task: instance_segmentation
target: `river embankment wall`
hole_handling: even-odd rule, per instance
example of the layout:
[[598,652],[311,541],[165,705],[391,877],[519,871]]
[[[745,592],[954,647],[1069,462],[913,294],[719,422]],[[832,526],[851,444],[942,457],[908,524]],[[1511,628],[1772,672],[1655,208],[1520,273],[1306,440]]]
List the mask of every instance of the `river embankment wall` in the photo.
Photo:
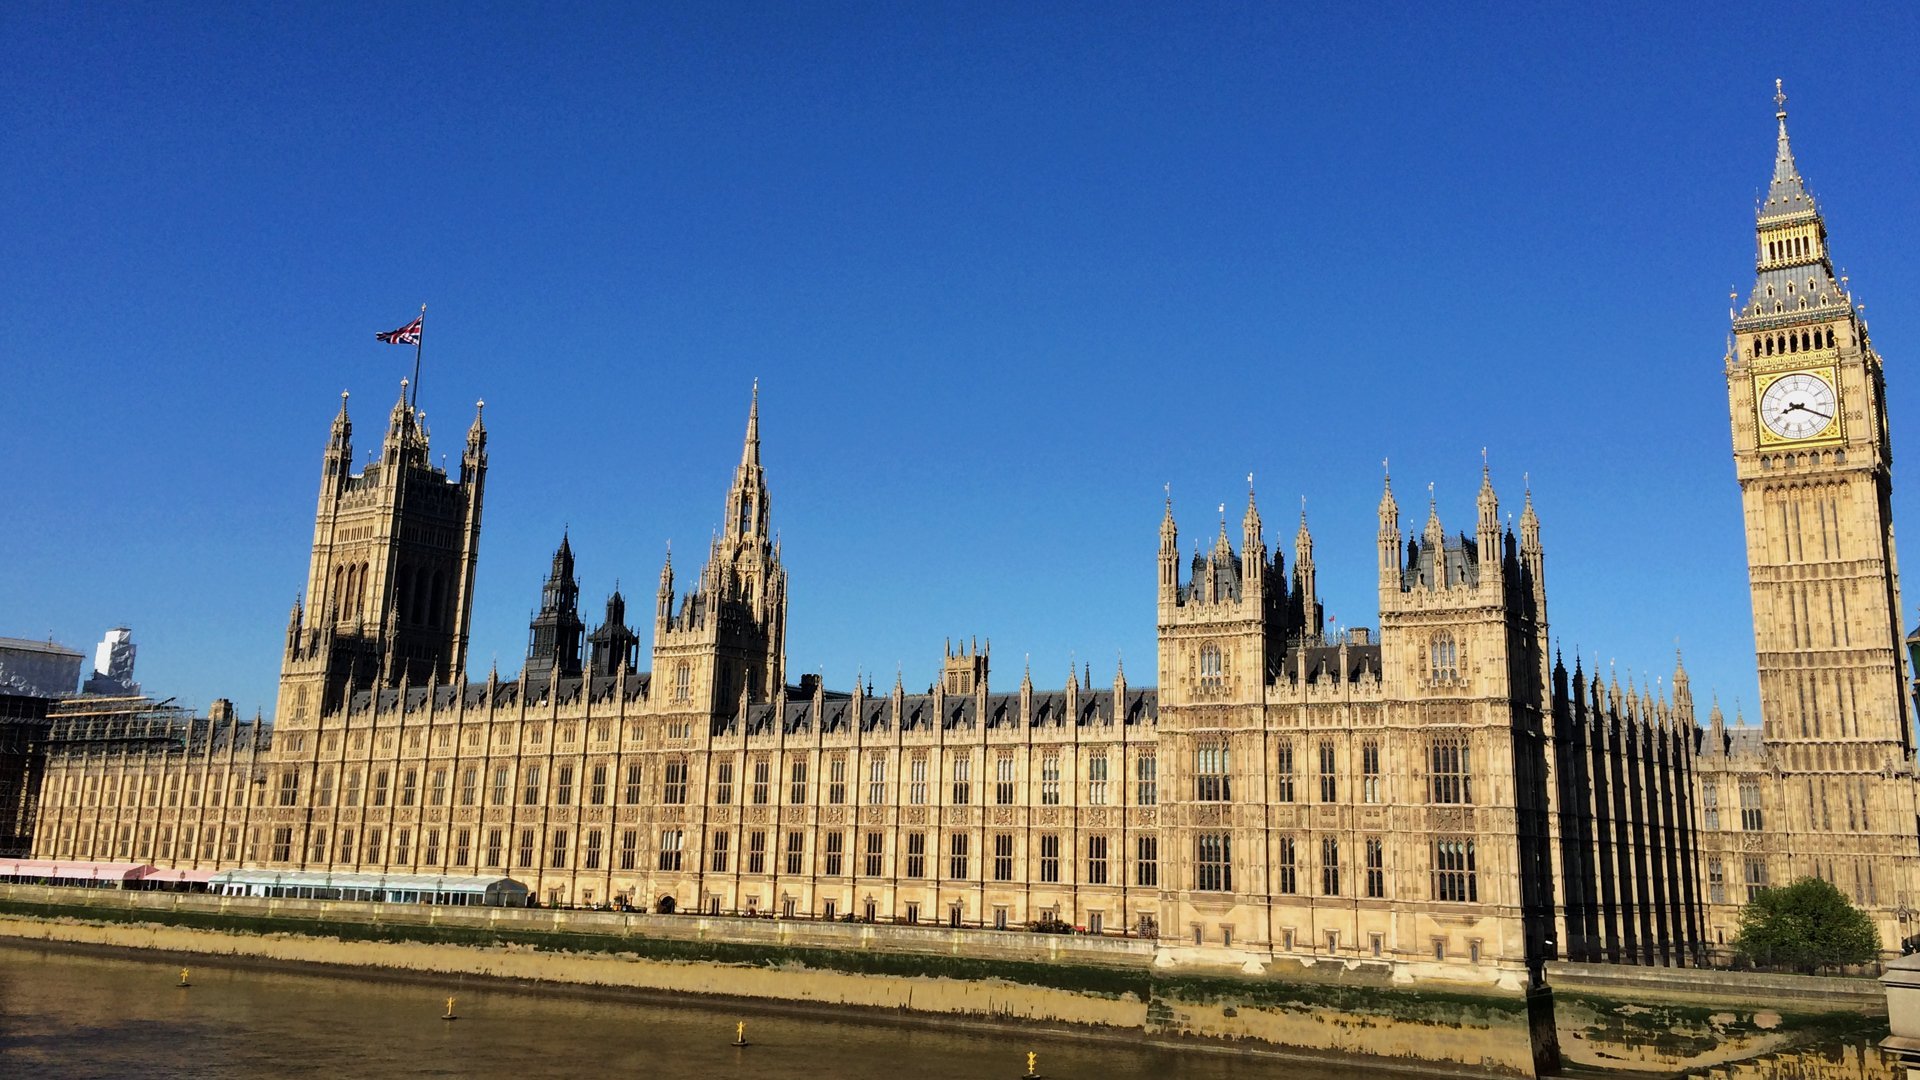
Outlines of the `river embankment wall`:
[[[128,949],[440,977],[504,979],[527,984],[562,984],[658,997],[703,996],[841,1011],[862,1010],[940,1021],[1019,1026],[1323,1060],[1357,1061],[1419,1073],[1532,1076],[1534,1057],[1525,996],[1484,990],[1399,985],[1390,965],[1254,963],[1241,954],[1189,957],[1172,967],[1153,941],[945,928],[541,909],[463,908],[0,885],[0,937],[31,942]],[[1559,1040],[1572,1062],[1623,1069],[1672,1072],[1774,1051],[1835,1026],[1834,1011],[1809,992],[1804,1010],[1726,1001],[1711,991],[1718,973],[1671,974],[1642,1003],[1622,995],[1647,986],[1606,986],[1609,971],[1569,972],[1558,1019]]]

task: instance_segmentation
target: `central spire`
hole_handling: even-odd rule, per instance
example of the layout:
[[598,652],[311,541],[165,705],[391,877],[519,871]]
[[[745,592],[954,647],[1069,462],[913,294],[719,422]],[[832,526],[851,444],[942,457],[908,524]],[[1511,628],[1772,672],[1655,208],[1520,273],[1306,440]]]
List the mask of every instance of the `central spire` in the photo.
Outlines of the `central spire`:
[[750,411],[746,431],[741,462],[742,467],[758,467],[760,463],[760,448],[758,406],[758,382],[757,377],[753,383]]
[[1791,150],[1786,122],[1786,97],[1780,80],[1776,78],[1776,119],[1778,124],[1775,169],[1765,202],[1761,206],[1758,216],[1765,222],[1789,217],[1812,216],[1818,213],[1814,201],[1797,171]]

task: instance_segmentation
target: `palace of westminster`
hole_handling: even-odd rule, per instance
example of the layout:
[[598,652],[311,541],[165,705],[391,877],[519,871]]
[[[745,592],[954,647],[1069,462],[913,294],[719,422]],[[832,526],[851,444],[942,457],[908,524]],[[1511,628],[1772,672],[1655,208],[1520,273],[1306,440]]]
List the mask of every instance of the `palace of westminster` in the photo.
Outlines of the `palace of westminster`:
[[1391,962],[1405,977],[1510,983],[1550,958],[1669,965],[1707,963],[1735,935],[1739,907],[1760,889],[1814,874],[1833,883],[1873,916],[1891,953],[1920,935],[1920,822],[1890,505],[1890,456],[1882,368],[1857,308],[1835,277],[1821,214],[1795,168],[1781,101],[1775,169],[1757,218],[1756,283],[1736,315],[1724,370],[1746,534],[1761,696],[1759,727],[1699,716],[1681,666],[1662,697],[1563,662],[1549,643],[1543,533],[1529,496],[1512,531],[1483,469],[1471,533],[1445,531],[1436,507],[1405,523],[1390,481],[1378,504],[1378,629],[1324,634],[1313,541],[1303,517],[1288,552],[1271,551],[1252,492],[1238,528],[1183,559],[1171,499],[1159,527],[1156,687],[1071,675],[1063,688],[991,684],[987,651],[950,644],[931,692],[835,690],[785,671],[787,583],[761,459],[757,388],[721,531],[691,579],[664,565],[653,600],[650,658],[617,591],[589,632],[566,540],[554,555],[519,678],[472,677],[467,643],[488,456],[486,430],[476,413],[455,475],[433,465],[423,424],[404,394],[387,419],[378,456],[357,472],[344,395],[322,458],[309,580],[289,619],[273,723],[240,721],[223,701],[208,716],[138,721],[125,701],[81,696],[54,705],[54,736],[40,783],[32,855],[48,860],[125,859],[172,867],[514,878],[540,903],[1012,929],[1059,921],[1096,933],[1146,935],[1193,957]]

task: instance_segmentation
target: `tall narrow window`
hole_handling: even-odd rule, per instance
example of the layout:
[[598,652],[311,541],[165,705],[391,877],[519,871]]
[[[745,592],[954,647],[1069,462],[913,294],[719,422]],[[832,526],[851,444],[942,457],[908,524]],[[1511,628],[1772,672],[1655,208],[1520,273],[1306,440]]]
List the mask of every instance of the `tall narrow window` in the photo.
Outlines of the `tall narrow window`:
[[828,803],[836,805],[846,803],[847,763],[844,753],[833,757],[829,763]]
[[1196,837],[1195,890],[1227,892],[1232,890],[1230,835],[1223,833],[1201,833]]
[[1201,647],[1199,655],[1199,678],[1200,688],[1204,691],[1218,691],[1224,686],[1223,673],[1224,667],[1221,651],[1217,645],[1209,643]]
[[1040,837],[1040,880],[1044,883],[1056,883],[1060,881],[1060,839],[1058,834],[1045,834]]
[[824,833],[824,866],[823,871],[826,876],[835,877],[842,876],[845,871],[845,833],[838,831]]
[[1385,897],[1384,851],[1384,839],[1377,837],[1370,837],[1365,840],[1364,852],[1365,860],[1365,894],[1368,899],[1379,899]]
[[1015,765],[1011,752],[1002,752],[996,761],[995,800],[996,805],[1012,805],[1015,800],[1015,787],[1014,783]]
[[727,873],[730,863],[730,849],[731,833],[725,830],[718,830],[712,833],[710,843],[709,863],[713,872],[720,873]]
[[957,805],[968,805],[971,801],[971,758],[964,753],[954,759],[952,785],[952,804]]
[[1451,804],[1469,804],[1473,801],[1471,785],[1470,747],[1464,736],[1447,735],[1436,737],[1429,746],[1431,802]]
[[770,800],[770,761],[763,757],[753,763],[752,801],[753,805],[767,805]]
[[476,805],[478,797],[479,770],[477,766],[468,766],[462,771],[460,801],[460,805],[469,807]]
[[1152,806],[1160,802],[1160,757],[1149,749],[1142,753],[1133,766],[1135,786],[1134,796],[1141,806]]
[[785,872],[790,875],[798,875],[804,873],[804,849],[806,833],[802,830],[791,830],[787,832]]
[[589,802],[593,805],[606,805],[607,798],[608,766],[603,763],[596,763],[592,768],[590,775]]
[[1704,824],[1704,829],[1712,831],[1720,829],[1719,796],[1719,785],[1716,779],[1709,778],[1702,783],[1702,800]]
[[538,764],[527,765],[523,779],[523,804],[528,805],[537,805],[540,801],[541,790],[540,779],[540,768]]
[[1231,788],[1229,774],[1229,751],[1227,743],[1223,740],[1217,741],[1202,741],[1195,751],[1195,798],[1199,801],[1231,801]]
[[866,833],[865,862],[865,874],[869,877],[881,877],[884,871],[884,849],[885,833],[876,830]]
[[638,841],[638,831],[634,829],[623,829],[621,836],[621,848],[619,860],[619,870],[630,871],[637,869]]
[[1746,831],[1761,831],[1763,821],[1760,787],[1757,778],[1742,778],[1739,783],[1742,829]]
[[561,764],[557,770],[556,775],[556,782],[555,799],[556,805],[567,806],[572,804],[574,788],[574,766],[570,764]]
[[734,774],[733,763],[729,761],[717,762],[715,767],[714,802],[721,805],[730,805],[733,797],[733,780]]
[[1298,893],[1298,867],[1296,841],[1292,836],[1283,836],[1278,839],[1277,853],[1279,873],[1278,877],[1279,893],[1290,895]]
[[926,835],[923,831],[906,834],[907,851],[905,877],[916,879],[925,877]]
[[1369,804],[1377,804],[1382,801],[1381,788],[1381,745],[1378,739],[1367,739],[1362,742],[1361,753],[1362,763],[1362,802]]
[[1335,749],[1332,741],[1322,740],[1319,747],[1320,802],[1329,803],[1337,801],[1337,769]]
[[925,805],[927,801],[927,783],[928,761],[923,753],[914,757],[910,762],[909,803],[913,805]]
[[1151,887],[1157,886],[1157,836],[1138,836],[1136,840],[1135,885]]
[[1276,765],[1274,777],[1274,796],[1276,802],[1290,803],[1295,801],[1295,771],[1294,750],[1292,740],[1283,738],[1278,741],[1276,749]]
[[[993,877],[995,881],[1006,882],[1013,880],[1014,860],[1014,837],[1007,833],[996,833],[993,838],[994,847],[993,858]],[[1057,837],[1042,837],[1043,853],[1047,840],[1052,839],[1057,853]],[[1042,880],[1057,880],[1057,856],[1055,860],[1056,878]],[[1043,855],[1043,868],[1045,863]]]
[[1103,836],[1088,837],[1087,846],[1087,870],[1085,880],[1089,885],[1104,885],[1108,881],[1107,838]]
[[793,805],[802,805],[806,802],[807,794],[807,773],[808,769],[806,761],[793,761],[790,767],[790,795],[789,802]]
[[959,831],[950,835],[949,854],[949,879],[966,879],[969,875],[969,835]]
[[658,859],[658,868],[663,871],[680,871],[682,867],[682,853],[684,838],[683,830],[678,829],[671,829],[662,831]]
[[881,805],[885,803],[886,785],[886,760],[883,756],[875,755],[869,761],[868,794],[867,805]]
[[687,796],[687,784],[688,762],[683,758],[674,758],[665,763],[663,780],[662,801],[666,804],[685,804]]
[[765,830],[756,830],[748,834],[746,874],[764,874],[766,870],[767,836]]
[[621,801],[626,805],[636,805],[642,800],[643,770],[641,763],[631,763],[627,766]]
[[1041,805],[1058,805],[1060,801],[1060,754],[1056,751],[1049,751],[1043,754],[1041,776]]
[[1108,768],[1108,758],[1105,751],[1096,751],[1087,760],[1088,782],[1088,804],[1098,806],[1107,804]]
[[1450,902],[1477,902],[1477,879],[1474,840],[1464,837],[1442,837],[1433,841],[1433,895],[1435,900]]
[[1444,631],[1433,636],[1429,643],[1430,665],[1430,681],[1437,683],[1457,680],[1459,676],[1458,659],[1458,652],[1455,640],[1451,633]]

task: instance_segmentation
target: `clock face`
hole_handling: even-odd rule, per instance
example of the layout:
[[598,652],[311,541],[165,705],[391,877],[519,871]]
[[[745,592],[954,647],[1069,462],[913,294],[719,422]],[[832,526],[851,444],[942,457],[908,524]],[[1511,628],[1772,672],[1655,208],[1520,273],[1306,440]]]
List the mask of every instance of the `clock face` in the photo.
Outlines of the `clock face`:
[[1759,415],[1769,430],[1781,438],[1795,440],[1810,438],[1827,431],[1832,425],[1837,412],[1834,388],[1827,380],[1815,374],[1800,372],[1782,376],[1767,387],[1759,402]]

